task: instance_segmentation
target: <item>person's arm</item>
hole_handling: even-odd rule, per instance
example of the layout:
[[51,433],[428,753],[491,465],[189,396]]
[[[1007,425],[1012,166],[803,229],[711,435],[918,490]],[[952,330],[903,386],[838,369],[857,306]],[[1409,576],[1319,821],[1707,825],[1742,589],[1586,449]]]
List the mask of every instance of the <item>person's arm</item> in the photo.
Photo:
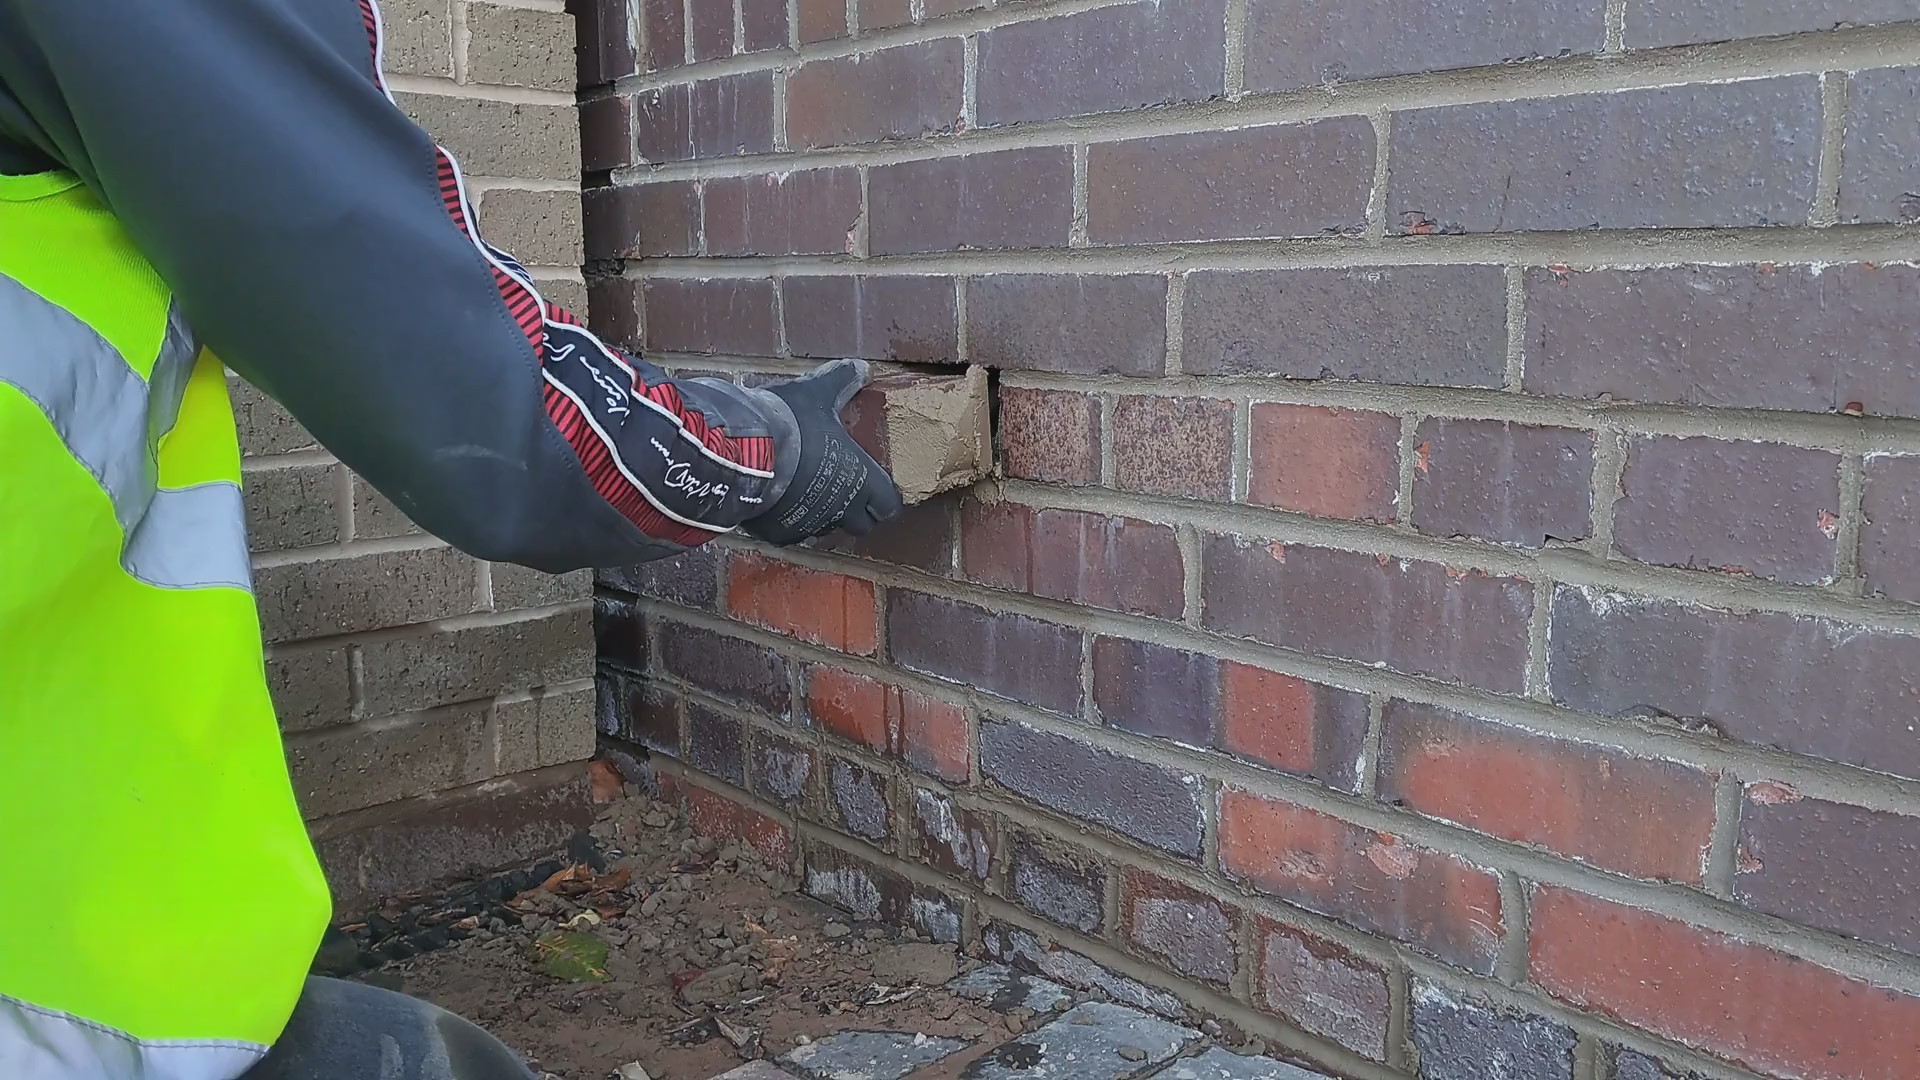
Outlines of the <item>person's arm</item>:
[[0,132],[80,172],[168,282],[200,338],[235,371],[281,403],[323,444],[425,528],[472,554],[552,571],[632,563],[698,544],[737,527],[782,544],[837,527],[863,529],[899,510],[891,480],[846,435],[834,410],[864,379],[863,365],[833,367],[797,384],[754,391],[714,380],[679,380],[604,345],[572,315],[543,299],[522,267],[479,237],[458,164],[392,104],[379,64],[384,31],[372,0],[0,0],[1,37],[0,81],[19,108],[0,111]]

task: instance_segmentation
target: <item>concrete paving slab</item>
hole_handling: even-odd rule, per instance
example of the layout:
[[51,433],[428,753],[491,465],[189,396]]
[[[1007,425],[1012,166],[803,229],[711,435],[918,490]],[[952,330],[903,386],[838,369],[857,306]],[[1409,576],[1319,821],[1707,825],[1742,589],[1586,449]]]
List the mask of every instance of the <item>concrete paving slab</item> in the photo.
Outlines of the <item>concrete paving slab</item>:
[[966,1048],[968,1044],[960,1040],[929,1037],[923,1034],[848,1031],[797,1048],[780,1059],[782,1064],[817,1080],[901,1080],[916,1070]]
[[1025,1008],[1039,1014],[1049,1014],[1059,1002],[1071,1002],[1071,992],[1059,984],[1000,965],[989,964],[978,968],[947,983],[945,988],[960,997],[985,1003],[994,1010],[1003,1013],[1015,1008]]
[[1031,1033],[1006,1044],[966,1069],[967,1080],[1122,1080],[1173,1058],[1200,1036],[1200,1032],[1155,1018],[1141,1011],[1102,1002],[1086,1002]]
[[1196,1057],[1173,1062],[1160,1072],[1152,1074],[1152,1080],[1329,1080],[1323,1074],[1312,1072],[1268,1057],[1250,1057],[1236,1054],[1222,1048],[1214,1048]]

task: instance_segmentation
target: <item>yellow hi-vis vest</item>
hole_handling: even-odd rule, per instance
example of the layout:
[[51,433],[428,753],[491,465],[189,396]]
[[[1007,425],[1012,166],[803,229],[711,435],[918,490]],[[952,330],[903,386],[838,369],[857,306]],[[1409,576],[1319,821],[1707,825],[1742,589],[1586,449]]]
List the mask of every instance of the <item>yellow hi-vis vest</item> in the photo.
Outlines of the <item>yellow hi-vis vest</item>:
[[251,1068],[285,1027],[329,912],[326,888],[295,803],[267,686],[244,531],[237,436],[221,364],[200,350],[166,287],[111,214],[70,173],[0,178],[0,1079],[15,1080],[227,1080]]

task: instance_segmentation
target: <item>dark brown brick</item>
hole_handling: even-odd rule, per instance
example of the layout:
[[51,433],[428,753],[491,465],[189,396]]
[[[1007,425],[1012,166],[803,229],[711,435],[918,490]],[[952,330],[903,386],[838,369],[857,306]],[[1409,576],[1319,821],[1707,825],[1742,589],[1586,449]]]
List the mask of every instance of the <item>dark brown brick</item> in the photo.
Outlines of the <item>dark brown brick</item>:
[[1109,828],[1122,835],[1188,859],[1197,859],[1201,854],[1204,817],[1197,777],[1102,750],[1081,741],[1009,722],[982,721],[979,738],[982,775],[1054,811]]
[[1611,395],[1615,400],[1821,412],[1848,409],[1879,415],[1920,416],[1920,374],[1902,343],[1911,332],[1911,313],[1920,302],[1920,268],[1855,264],[1822,268],[1766,266],[1753,267],[1688,267],[1630,271],[1528,271],[1526,284],[1527,368],[1524,386],[1529,393],[1581,398]]
[[771,73],[765,71],[718,77],[693,83],[681,83],[643,92],[633,99],[637,112],[637,141],[641,160],[653,163],[765,153],[773,150],[773,98]]
[[579,109],[582,168],[589,171],[610,169],[631,164],[635,161],[635,127],[632,100],[620,97],[611,97],[583,103]]
[[979,34],[978,114],[981,125],[991,126],[1207,100],[1224,95],[1226,0],[1186,0],[1173,4],[1150,2],[1121,4],[1081,13],[1002,26]]
[[989,0],[923,0],[923,10],[925,19],[932,19],[987,7]]
[[598,86],[635,73],[638,69],[636,42],[639,36],[630,25],[633,14],[631,0],[583,0],[568,7],[579,9],[576,21],[578,30],[577,65],[578,84],[582,87]]
[[1591,431],[1488,421],[1435,418],[1424,422],[1417,428],[1412,523],[1419,532],[1442,537],[1464,536],[1527,547],[1543,547],[1550,541],[1576,542],[1590,536],[1595,440]]
[[1101,474],[1101,406],[1098,398],[1084,393],[1004,387],[1000,391],[996,428],[1000,443],[1000,463],[1009,478],[1082,486],[1098,484]]
[[1507,347],[1506,284],[1500,267],[1448,266],[1342,270],[1323,269],[1247,272],[1200,272],[1189,275],[1185,303],[1183,367],[1191,375],[1272,375],[1304,379],[1344,379],[1404,385],[1499,387],[1504,383]]
[[1027,910],[1073,930],[1096,935],[1104,929],[1107,876],[1105,868],[1091,856],[1062,854],[1040,844],[1032,836],[1021,833],[1010,843],[1009,888],[1012,899]]
[[975,882],[985,882],[991,872],[995,855],[997,831],[991,816],[967,809],[948,796],[922,788],[914,788],[912,817],[920,857],[937,870]]
[[1768,612],[1738,614],[1562,586],[1553,598],[1548,677],[1553,698],[1563,705],[1609,715],[1679,718],[1703,723],[1722,737],[1911,777],[1920,777],[1920,743],[1913,740],[1908,721],[1920,699],[1920,637],[1810,617]]
[[1389,523],[1396,518],[1399,481],[1400,418],[1384,413],[1300,405],[1259,403],[1252,405],[1248,502],[1316,516]]
[[[1920,133],[1910,121],[1920,100],[1920,67],[1865,71],[1854,74],[1849,93],[1849,108],[1838,209],[1842,222],[1912,222],[1920,219],[1920,192],[1911,179],[1920,168]],[[1886,5],[1904,9],[1908,18],[1920,17],[1920,10],[1909,0],[1877,0]]]
[[1693,884],[1701,883],[1714,820],[1714,774],[1671,762],[1643,759],[1601,746],[1560,740],[1431,706],[1396,700],[1385,706],[1379,785],[1381,799],[1510,841],[1534,846],[1627,875]]
[[1920,954],[1920,907],[1912,902],[1913,883],[1920,878],[1920,819],[1808,798],[1778,783],[1749,784],[1743,807],[1734,883],[1734,897],[1752,908],[1799,923]]
[[953,129],[960,120],[963,94],[963,48],[959,39],[944,39],[804,64],[789,76],[787,84],[787,135],[790,147],[804,149],[914,137]]
[[1249,90],[1277,91],[1387,76],[1502,64],[1520,60],[1597,51],[1603,46],[1605,4],[1600,0],[1503,0],[1465,5],[1423,0],[1252,0],[1248,14],[1246,84]]
[[706,253],[719,256],[822,254],[848,254],[854,251],[854,230],[862,212],[860,179],[856,168],[842,167],[746,177],[729,177],[707,180],[704,190]]
[[1420,848],[1399,837],[1367,829],[1311,809],[1229,788],[1221,795],[1219,859],[1222,872],[1288,902],[1370,932],[1403,941],[1448,962],[1481,973],[1491,973],[1506,932],[1497,875],[1454,856]]
[[794,355],[827,359],[848,357],[916,363],[952,363],[958,357],[955,279],[937,276],[798,276],[785,278],[782,284],[788,346]]
[[642,746],[651,751],[675,758],[681,757],[681,698],[666,687],[626,673],[603,668],[596,678],[598,728],[604,734]]
[[1218,748],[1248,761],[1277,770],[1314,778],[1343,791],[1358,791],[1371,704],[1365,695],[1226,660],[1220,664],[1220,703],[1222,715]]
[[774,281],[767,279],[682,279],[649,278],[643,287],[646,310],[646,344],[649,351],[709,353],[771,357],[779,353],[779,334],[774,298]]
[[1364,229],[1367,204],[1373,182],[1376,139],[1370,122],[1358,117],[1096,144],[1088,150],[1088,237],[1095,245],[1354,234]]
[[734,51],[733,0],[688,0],[691,16],[690,30],[693,49],[692,57],[696,61],[708,61],[732,55]]
[[968,281],[968,336],[971,361],[993,368],[1148,377],[1158,376],[1165,370],[1165,278],[1154,276],[1009,275],[974,277]]
[[1119,928],[1134,947],[1152,956],[1186,977],[1222,988],[1230,984],[1237,969],[1236,947],[1242,915],[1239,909],[1215,897],[1134,867],[1127,867],[1121,877]]
[[1630,558],[1661,565],[1726,571],[1801,584],[1819,584],[1832,579],[1837,551],[1840,457],[1835,453],[1746,440],[1650,437],[1630,442],[1615,515],[1615,547]]
[[696,702],[690,701],[686,705],[686,761],[688,765],[739,787],[745,787],[747,758],[746,727],[742,722]]
[[751,758],[751,781],[753,790],[763,798],[780,805],[789,807],[809,801],[816,786],[815,778],[820,772],[818,757],[814,750],[803,744],[764,732],[753,732]]
[[902,516],[860,538],[840,532],[809,542],[809,546],[822,550],[848,553],[864,558],[906,566],[944,576],[953,573],[953,547],[958,527],[955,495],[936,498],[907,508]]
[[1602,1080],[1704,1080],[1699,1073],[1676,1066],[1625,1047],[1614,1047],[1612,1071],[1603,1075]]
[[779,718],[787,715],[790,707],[791,691],[786,660],[767,647],[695,627],[663,621],[657,625],[659,640],[658,662],[663,671],[711,693],[749,705]]
[[1724,41],[1920,19],[1920,11],[1911,0],[1748,0],[1732,5],[1686,5],[1657,0],[1629,0],[1625,17],[1625,45],[1636,48]]
[[1231,498],[1234,418],[1234,403],[1218,399],[1129,396],[1116,399],[1112,418],[1116,485],[1123,490],[1175,497],[1226,501]]
[[1213,747],[1219,737],[1221,661],[1214,657],[1144,642],[1103,636],[1095,640],[1093,658],[1093,694],[1101,717],[1109,726],[1202,748]]
[[644,69],[650,71],[681,66],[685,62],[686,28],[683,0],[639,0],[642,28],[641,52]]
[[893,817],[889,801],[889,783],[886,775],[842,759],[832,757],[828,770],[829,807],[836,825],[849,834],[869,841],[885,843],[892,835]]
[[1067,246],[1072,219],[1072,154],[1066,147],[1043,147],[957,157],[944,157],[873,168],[869,174],[870,254],[884,255],[978,249],[993,250]]
[[962,509],[962,552],[966,577],[997,588],[1168,619],[1178,619],[1184,607],[1184,564],[1173,528],[1168,526],[1080,511],[1035,508],[1011,502],[989,503],[970,499]]
[[710,611],[716,609],[718,591],[719,551],[711,546],[688,550],[676,556],[628,567],[599,571],[598,584],[607,588],[668,601],[687,607]]
[[1491,1076],[1506,1076],[1521,1080],[1569,1080],[1576,1075],[1575,1046],[1578,1036],[1564,1024],[1549,1018],[1499,1007],[1474,996],[1453,993],[1421,979],[1411,987],[1410,1015],[1412,1039],[1420,1054],[1422,1080],[1479,1080]]
[[584,226],[587,257],[591,259],[690,256],[699,253],[700,203],[696,184],[690,181],[586,189],[583,195]]
[[801,44],[807,44],[846,36],[848,31],[845,0],[797,0],[796,20]]
[[1920,531],[1920,456],[1871,456],[1866,462],[1861,535],[1860,564],[1868,594],[1912,602],[1920,601]]
[[969,685],[1037,707],[1065,713],[1077,713],[1082,699],[1080,672],[1082,636],[1076,629],[1012,613],[998,612],[934,596],[892,588],[887,594],[887,626],[892,660],[903,667]]
[[1256,1004],[1283,1017],[1305,1031],[1327,1039],[1373,1060],[1384,1060],[1391,1010],[1388,976],[1379,965],[1317,935],[1262,917],[1256,921],[1257,966],[1253,980]]
[[858,0],[858,23],[863,33],[875,30],[908,25],[913,21],[911,0]]
[[807,893],[815,899],[842,908],[860,920],[915,928],[938,942],[953,944],[959,940],[963,902],[939,889],[917,883],[834,846],[809,839],[804,848]]
[[1523,682],[1533,590],[1529,582],[1404,559],[1211,534],[1203,537],[1203,624],[1209,628],[1276,645],[1510,693],[1520,689]]
[[1720,227],[1806,224],[1815,191],[1820,143],[1821,106],[1818,76],[1793,77],[1452,106],[1398,113],[1392,119],[1389,224],[1396,232],[1492,232],[1605,228]]
[[784,47],[788,44],[787,0],[742,0],[743,52],[755,52]]
[[626,596],[610,593],[594,597],[593,626],[599,660],[638,671],[647,670],[649,659],[649,649],[643,615],[636,603]]
[[588,286],[589,310],[588,316],[591,329],[607,343],[638,352],[642,346],[640,326],[640,301],[643,283],[621,278],[598,278]]

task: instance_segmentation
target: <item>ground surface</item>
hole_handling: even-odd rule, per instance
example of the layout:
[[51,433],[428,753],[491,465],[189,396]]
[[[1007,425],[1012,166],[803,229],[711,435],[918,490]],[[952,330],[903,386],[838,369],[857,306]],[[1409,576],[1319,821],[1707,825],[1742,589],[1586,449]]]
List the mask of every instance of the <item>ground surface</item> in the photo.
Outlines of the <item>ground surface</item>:
[[760,863],[751,848],[694,837],[668,805],[629,795],[609,803],[594,830],[600,869],[584,863],[495,885],[491,904],[401,901],[365,923],[351,925],[363,957],[407,955],[394,923],[430,951],[386,963],[357,977],[426,998],[484,1025],[559,1080],[790,1080],[913,1080],[1053,1077],[1062,1080],[1114,1080],[1150,1076],[1178,1080],[1304,1080],[1315,1075],[1269,1059],[1231,1054],[1194,1030],[967,957],[896,928],[851,926],[842,915],[795,892],[795,883]]

